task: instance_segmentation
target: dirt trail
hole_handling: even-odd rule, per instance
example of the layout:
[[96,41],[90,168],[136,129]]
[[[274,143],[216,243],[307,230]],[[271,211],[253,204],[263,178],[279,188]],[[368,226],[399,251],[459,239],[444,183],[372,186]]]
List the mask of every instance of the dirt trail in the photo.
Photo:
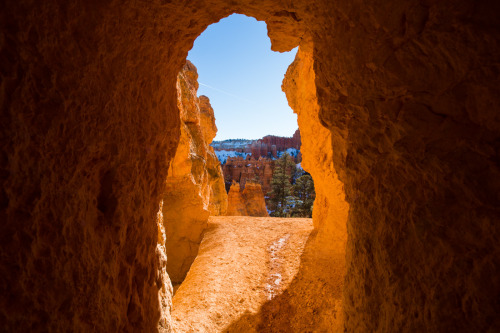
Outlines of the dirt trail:
[[211,217],[208,229],[201,244],[198,256],[194,262],[184,282],[177,291],[173,299],[173,309],[172,316],[176,324],[176,332],[234,332],[281,331],[281,329],[269,328],[267,323],[262,323],[260,312],[265,304],[271,304],[274,298],[279,298],[285,289],[289,287],[299,268],[302,253],[313,227],[311,219],[295,219],[244,217]]

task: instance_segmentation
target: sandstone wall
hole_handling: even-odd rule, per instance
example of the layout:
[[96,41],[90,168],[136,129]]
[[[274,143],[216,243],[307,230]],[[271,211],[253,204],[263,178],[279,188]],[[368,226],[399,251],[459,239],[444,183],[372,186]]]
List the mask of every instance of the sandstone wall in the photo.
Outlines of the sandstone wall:
[[116,2],[7,0],[0,11],[1,136],[0,167],[0,255],[0,321],[5,331],[146,331],[169,330],[169,283],[165,270],[161,224],[157,214],[164,194],[166,175],[180,137],[179,112],[176,103],[176,78],[194,41],[207,26],[232,13],[242,13],[267,22],[273,50],[284,51],[297,46],[313,54],[320,122],[331,131],[332,157],[320,163],[332,164],[344,186],[349,209],[344,305],[346,331],[495,331],[499,329],[500,255],[499,251],[500,189],[499,179],[500,101],[498,0],[396,1],[358,1],[201,0],[191,4],[153,0],[146,2],[126,1]]
[[163,198],[163,219],[166,233],[167,271],[173,283],[178,283],[182,282],[197,254],[203,232],[206,228],[209,215],[219,215],[224,214],[227,207],[227,195],[225,191],[221,167],[210,144],[216,134],[214,113],[206,96],[197,97],[198,84],[196,67],[188,61],[179,75],[177,84],[178,102],[181,118],[181,135],[175,156],[171,164],[166,182],[166,189]]
[[338,177],[333,164],[326,162],[332,160],[331,132],[321,124],[319,117],[319,107],[317,100],[314,67],[312,53],[299,49],[295,59],[288,69],[282,87],[287,96],[290,107],[297,113],[299,126],[303,137],[301,149],[302,155],[302,166],[304,170],[310,173],[314,181],[316,196],[313,208],[313,222],[315,227],[319,232],[317,241],[318,251],[332,251],[343,254],[345,250],[345,244],[347,240],[347,233],[346,226],[349,206],[345,200],[344,186]]
[[[313,57],[312,53],[299,49],[294,61],[288,68],[282,87],[291,108],[297,113],[299,126],[302,136],[302,167],[313,176],[316,195],[313,208],[313,223],[317,232],[311,235],[306,248],[302,257],[304,267],[298,276],[297,281],[290,292],[292,296],[288,302],[295,302],[295,307],[305,312],[312,310],[315,314],[315,328],[319,331],[334,331],[339,332],[343,330],[343,317],[342,294],[338,288],[342,289],[345,271],[345,250],[347,238],[347,232],[346,228],[349,206],[345,200],[344,186],[338,177],[334,167],[331,162],[333,155],[330,131],[321,124],[319,117],[319,107],[317,100]],[[303,324],[308,320],[299,314],[293,314],[290,320]],[[304,308],[300,300],[304,293],[308,294],[308,309]],[[311,286],[321,285],[321,288]]]
[[[332,27],[313,34],[317,92],[321,121],[332,131],[333,163],[345,186],[346,198],[350,206],[348,222],[347,263],[344,298],[347,331],[482,331],[499,328],[500,324],[493,314],[500,308],[492,296],[500,291],[498,248],[493,242],[498,235],[500,213],[498,147],[499,123],[499,85],[498,66],[493,59],[499,59],[499,21],[490,16],[489,11],[498,9],[499,4],[492,1],[392,2],[377,1],[370,3],[364,2],[362,13],[356,2],[337,2],[327,19],[316,22],[325,28],[332,21]],[[333,47],[325,48],[327,41],[335,41]]]
[[201,127],[204,131],[204,137],[207,144],[206,168],[208,173],[209,187],[210,191],[209,200],[209,211],[211,216],[225,216],[227,209],[227,193],[225,189],[224,177],[222,172],[222,168],[220,162],[214,152],[214,149],[209,145],[216,136],[217,128],[215,124],[215,120],[214,111],[207,96],[199,96],[200,122]]

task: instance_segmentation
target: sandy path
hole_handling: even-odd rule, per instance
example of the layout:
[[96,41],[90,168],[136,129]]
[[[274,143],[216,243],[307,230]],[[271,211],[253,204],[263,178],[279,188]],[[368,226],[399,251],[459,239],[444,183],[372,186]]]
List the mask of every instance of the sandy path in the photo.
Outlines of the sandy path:
[[[268,303],[281,294],[290,285],[300,266],[300,258],[312,229],[312,219],[295,219],[240,217],[211,217],[208,229],[201,244],[200,251],[185,280],[173,298],[173,310],[172,315],[178,332],[257,332],[257,321],[250,318],[256,318],[264,303]],[[234,323],[239,323],[236,328]],[[244,322],[241,318],[247,318]]]

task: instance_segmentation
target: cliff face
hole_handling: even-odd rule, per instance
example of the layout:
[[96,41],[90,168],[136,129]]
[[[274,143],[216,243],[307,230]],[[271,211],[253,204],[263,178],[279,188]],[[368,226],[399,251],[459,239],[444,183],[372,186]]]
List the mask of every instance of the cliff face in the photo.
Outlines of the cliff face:
[[179,144],[174,158],[170,166],[169,173],[166,183],[166,189],[163,199],[163,219],[166,233],[167,271],[173,283],[179,283],[183,280],[191,264],[196,256],[209,215],[223,215],[227,207],[227,197],[224,187],[221,167],[212,149],[209,145],[215,136],[216,131],[214,114],[207,97],[202,96],[198,100],[197,93],[198,84],[196,68],[188,61],[179,75],[177,84],[178,98],[178,105],[181,116],[181,132]]
[[[269,135],[257,140],[233,140],[219,141],[212,143],[212,145],[216,151],[232,151],[250,154],[257,161],[260,157],[267,158],[278,158],[278,152],[283,152],[290,148],[300,150],[301,142],[300,131],[297,129],[292,137],[281,137]],[[296,162],[300,162],[300,156]]]
[[265,217],[269,216],[267,212],[266,206],[260,183],[247,182],[245,189],[242,192],[240,186],[237,182],[233,181],[228,194],[228,205],[227,216],[248,216]]
[[227,193],[225,189],[224,179],[220,162],[214,152],[214,149],[209,145],[212,141],[216,134],[217,130],[215,123],[214,111],[210,104],[209,98],[203,95],[199,97],[200,121],[200,125],[204,132],[204,137],[207,149],[206,164],[205,166],[208,174],[209,187],[210,191],[209,198],[209,211],[211,216],[225,215],[227,208]]
[[289,66],[283,82],[282,88],[286,95],[290,106],[298,116],[298,122],[304,137],[301,148],[302,156],[302,166],[304,170],[310,173],[313,178],[316,192],[313,214],[313,222],[320,233],[318,237],[325,241],[319,248],[325,249],[334,245],[341,254],[345,251],[345,243],[347,239],[346,225],[349,206],[345,200],[344,186],[340,181],[333,164],[321,163],[332,159],[331,134],[320,122],[319,113],[320,109],[317,100],[315,78],[312,55],[300,49],[293,63]]
[[[318,233],[310,237],[307,250],[303,257],[307,264],[313,266],[316,261],[318,267],[328,260],[329,265],[325,265],[321,271],[304,269],[299,276],[301,280],[309,281],[309,285],[322,284],[321,289],[309,288],[310,297],[309,305],[317,313],[316,320],[318,330],[330,331],[340,322],[343,315],[343,303],[341,294],[337,292],[338,286],[344,279],[347,232],[346,228],[349,206],[345,199],[344,187],[338,177],[333,164],[322,162],[332,160],[332,139],[330,131],[321,125],[317,100],[314,67],[314,62],[311,54],[299,49],[294,62],[289,66],[282,85],[282,89],[286,94],[290,107],[297,113],[299,126],[303,134],[301,150],[302,154],[302,168],[309,172],[313,178],[316,195],[313,208],[313,224]],[[296,294],[301,295],[300,289],[309,287],[298,284]],[[299,322],[303,321],[300,316],[290,319]],[[331,295],[329,299],[321,296],[325,293]],[[299,302],[297,308],[303,308]],[[332,311],[337,314],[332,317]],[[337,331],[343,330],[337,327]]]
[[[195,2],[157,1],[17,1],[4,1],[0,14],[1,139],[0,160],[0,282],[2,330],[9,331],[55,331],[146,332],[170,330],[169,305],[170,286],[165,270],[162,231],[158,211],[165,194],[165,180],[181,136],[176,80],[195,39],[211,24],[235,12],[267,21],[273,51],[286,51],[298,46],[313,56],[319,122],[331,132],[331,157],[318,163],[333,166],[343,185],[349,206],[344,305],[346,331],[375,332],[425,331],[498,331],[500,277],[500,169],[499,165],[500,119],[500,82],[498,64],[500,45],[499,2],[490,0],[399,1],[393,0],[243,1],[200,0]],[[280,314],[285,321],[292,315],[285,304]],[[302,298],[305,303],[310,291],[306,287]]]
[[270,184],[274,167],[274,161],[270,159],[266,159],[260,158],[258,161],[251,158],[244,159],[240,157],[236,157],[232,158],[230,156],[222,167],[226,189],[229,189],[234,180],[244,189],[248,181],[261,183],[263,193],[266,193],[270,191]]

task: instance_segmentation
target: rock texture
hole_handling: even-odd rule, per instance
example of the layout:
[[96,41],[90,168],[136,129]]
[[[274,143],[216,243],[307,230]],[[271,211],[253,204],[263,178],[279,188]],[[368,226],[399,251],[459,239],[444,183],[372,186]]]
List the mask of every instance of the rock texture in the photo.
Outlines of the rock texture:
[[[258,140],[229,140],[212,142],[212,145],[216,151],[221,150],[250,153],[255,160],[261,159],[259,157],[268,158],[278,158],[278,152],[286,151],[289,148],[300,150],[301,142],[300,131],[297,129],[292,137],[266,136]],[[300,159],[296,162],[299,163]]]
[[208,98],[204,96],[197,98],[198,78],[196,67],[188,61],[179,75],[177,84],[178,104],[181,116],[181,132],[180,139],[174,159],[171,163],[166,183],[166,189],[163,198],[163,219],[166,233],[167,271],[173,284],[182,282],[198,251],[203,232],[206,228],[209,215],[224,215],[227,205],[227,195],[224,188],[221,167],[210,144],[216,134],[215,117]]
[[241,191],[238,183],[233,182],[229,191],[228,196],[228,209],[226,215],[229,216],[247,216],[246,202]]
[[248,156],[246,160],[240,157],[229,157],[226,162],[222,167],[226,190],[230,188],[231,184],[235,181],[239,183],[242,189],[244,189],[247,182],[254,182],[258,181],[261,185],[263,193],[269,192],[271,188],[270,184],[274,168],[274,161],[270,159],[259,158],[257,161]]
[[246,216],[265,217],[269,216],[267,211],[264,197],[261,186],[259,183],[248,182],[247,185],[243,191],[242,190],[237,182],[233,181],[228,194],[228,205],[227,216]]
[[[288,301],[295,304],[304,300],[290,297],[287,290],[290,286],[298,283],[297,273],[302,267],[301,256],[309,236],[313,229],[311,219],[297,218],[292,219],[252,217],[235,217],[210,217],[209,226],[200,247],[200,252],[187,276],[185,281],[180,287],[174,297],[172,314],[177,332],[233,332],[237,333],[264,332],[308,332],[315,317],[306,311],[302,312],[303,321],[283,322],[280,315],[276,315],[280,305]],[[336,292],[341,295],[341,288]]]
[[[314,67],[314,62],[311,53],[299,49],[295,59],[288,69],[282,87],[287,96],[290,107],[297,113],[299,126],[303,134],[301,150],[302,154],[302,167],[313,176],[316,195],[313,208],[313,219],[314,227],[318,232],[310,237],[308,247],[305,256],[309,255],[307,259],[310,265],[320,267],[324,265],[323,272],[328,270],[327,261],[335,262],[336,269],[329,272],[333,278],[322,281],[323,288],[331,290],[342,288],[342,279],[338,279],[338,271],[345,270],[345,250],[347,238],[347,232],[346,228],[349,206],[345,200],[344,186],[339,179],[332,163],[324,163],[332,160],[332,135],[321,123],[319,117],[319,106],[317,100]],[[330,316],[333,309],[336,313],[342,313],[342,299],[340,293],[332,292],[330,302],[326,302],[320,297],[312,297],[309,306],[317,316],[317,330],[329,331],[332,324]],[[310,271],[304,270],[302,279],[321,283],[321,277],[314,269]],[[308,251],[314,251],[313,257]]]
[[[211,216],[225,215],[227,210],[227,197],[221,165],[211,146],[207,146],[206,166],[205,166],[208,173],[208,177],[210,193],[209,200],[209,211]],[[203,96],[199,96],[200,121],[200,125],[203,130],[205,142],[209,145],[216,136],[217,129],[215,122],[214,110],[212,108],[208,97],[201,95]]]
[[[273,51],[287,51],[300,44],[302,51],[313,54],[319,122],[331,132],[332,156],[319,163],[333,166],[343,184],[350,212],[347,220],[346,271],[343,304],[346,331],[379,332],[420,331],[499,331],[500,255],[500,165],[500,81],[498,62],[500,55],[499,1],[486,0],[400,1],[393,0],[355,1],[200,0],[195,2],[151,1],[17,1],[5,1],[0,12],[0,141],[0,296],[0,320],[3,331],[170,331],[170,283],[165,272],[164,240],[158,213],[165,191],[165,180],[181,134],[176,92],[176,78],[196,37],[211,24],[235,12],[266,21]],[[315,248],[306,246],[308,269],[314,270]],[[287,320],[298,309],[284,309],[282,319]]]
[[269,217],[266,207],[265,199],[263,193],[260,183],[248,182],[247,183],[242,193],[245,200],[246,206],[247,216],[262,217]]

